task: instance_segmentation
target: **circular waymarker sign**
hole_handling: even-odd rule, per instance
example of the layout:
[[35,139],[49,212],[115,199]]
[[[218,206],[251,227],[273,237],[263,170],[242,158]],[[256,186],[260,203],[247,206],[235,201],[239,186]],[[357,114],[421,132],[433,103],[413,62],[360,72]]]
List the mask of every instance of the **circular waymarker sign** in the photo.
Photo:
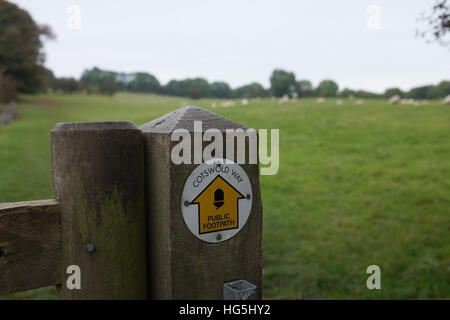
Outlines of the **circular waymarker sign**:
[[183,218],[188,229],[198,238],[203,241],[210,243],[217,243],[225,241],[233,237],[243,228],[247,221],[251,211],[253,195],[250,181],[245,171],[239,165],[228,159],[217,158],[213,158],[198,166],[194,169],[188,177],[185,183],[182,195],[182,201],[181,205]]

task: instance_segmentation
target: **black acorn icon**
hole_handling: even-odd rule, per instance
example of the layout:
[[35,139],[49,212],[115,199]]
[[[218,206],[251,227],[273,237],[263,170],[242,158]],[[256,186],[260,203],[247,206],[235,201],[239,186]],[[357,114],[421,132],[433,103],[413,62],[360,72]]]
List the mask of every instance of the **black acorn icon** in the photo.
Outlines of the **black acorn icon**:
[[216,210],[221,207],[224,203],[224,194],[223,190],[219,188],[214,193],[214,205],[216,206]]

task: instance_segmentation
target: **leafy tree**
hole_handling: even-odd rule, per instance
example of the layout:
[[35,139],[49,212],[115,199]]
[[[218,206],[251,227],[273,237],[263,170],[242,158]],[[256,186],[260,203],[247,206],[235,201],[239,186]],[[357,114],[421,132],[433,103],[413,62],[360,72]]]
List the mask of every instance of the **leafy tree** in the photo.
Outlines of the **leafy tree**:
[[312,84],[309,80],[301,80],[297,82],[298,93],[300,97],[306,97],[313,96],[314,94],[314,90]]
[[165,86],[163,88],[162,92],[169,95],[182,96],[189,96],[189,92],[195,89],[199,91],[194,94],[200,97],[205,97],[209,96],[209,91],[210,89],[208,81],[202,78],[194,78],[192,79],[176,80],[172,80]]
[[424,86],[413,88],[408,92],[408,97],[416,99],[440,99],[445,97],[450,94],[450,81],[442,81],[437,85],[432,85]]
[[108,71],[102,70],[96,67],[95,67],[91,70],[85,70],[82,75],[80,81],[83,85],[90,86],[101,86],[106,79],[113,79],[115,80],[117,76],[117,73],[112,71]]
[[446,80],[442,81],[436,86],[432,87],[429,93],[429,98],[432,99],[439,99],[444,98],[448,95],[450,95],[450,81],[444,81]]
[[351,96],[355,98],[375,99],[383,97],[382,96],[382,95],[375,93],[363,90],[353,90],[348,88],[344,88],[339,94],[339,97],[345,98],[349,98]]
[[67,78],[61,77],[63,78],[56,78],[52,79],[51,84],[52,90],[71,94],[80,91],[81,87],[78,81],[75,79],[71,77]]
[[209,93],[210,91],[210,96],[216,98],[230,98],[232,94],[232,91],[228,84],[224,82],[214,82],[210,84]]
[[188,91],[188,97],[192,99],[199,99],[201,98],[201,94],[199,89],[195,88],[190,88]]
[[8,103],[16,99],[17,95],[17,84],[13,77],[9,75],[5,74],[5,68],[1,68],[0,71],[0,102],[7,103]]
[[426,85],[428,86],[424,86],[413,88],[407,92],[406,96],[407,98],[418,99],[428,99],[431,95],[431,91],[433,87],[432,85]]
[[44,67],[43,87],[46,91],[46,89],[52,89],[53,82],[56,77],[55,76],[52,70],[48,69]]
[[400,97],[404,97],[405,94],[404,93],[401,89],[397,88],[387,88],[384,93],[384,97],[388,99],[396,95],[398,95]]
[[445,38],[450,32],[450,4],[445,0],[437,0],[429,12],[422,12],[418,20],[426,25],[425,29],[421,30],[417,29],[416,31],[416,35],[423,38],[428,39],[427,42],[437,42],[445,46],[450,44],[450,40]]
[[[127,90],[131,91],[140,90],[151,90],[159,86],[159,82],[151,75],[144,73],[128,74],[105,70],[95,67],[90,70],[89,69],[84,71],[80,79],[81,85],[85,88],[87,94],[97,93],[112,95],[119,90]],[[143,91],[146,92],[153,92],[151,91]]]
[[160,86],[161,88],[159,81],[153,75],[146,73],[139,72],[132,75],[133,79],[126,86],[129,91],[133,92],[137,92],[156,93],[160,91]]
[[233,97],[238,98],[251,98],[264,97],[268,96],[267,92],[261,84],[255,82],[250,84],[239,87],[234,90],[233,91]]
[[[106,78],[110,77],[114,77],[117,87],[117,89],[121,91],[131,91],[128,86],[135,78],[136,73],[130,73],[132,74],[120,72],[112,72],[108,75],[106,75]],[[159,85],[159,81],[155,78],[158,83]]]
[[270,76],[271,90],[272,94],[277,97],[280,97],[286,94],[292,94],[292,90],[297,86],[294,73],[285,71],[280,69],[277,69],[272,72],[271,78]]
[[83,86],[84,89],[86,94],[88,95],[97,94],[99,93],[99,87],[95,86]]
[[345,98],[349,98],[351,96],[355,97],[356,95],[356,91],[348,88],[346,88],[342,90],[339,94],[340,97]]
[[99,88],[99,92],[102,94],[106,94],[106,95],[110,96],[114,95],[118,88],[117,89],[117,84],[114,78],[115,77],[109,77],[103,81]]
[[375,93],[363,90],[360,90],[356,91],[354,96],[357,98],[373,99],[377,99],[382,97],[382,95]]
[[27,12],[16,5],[4,0],[0,0],[0,67],[4,68],[5,76],[11,76],[16,82],[19,90],[22,92],[32,93],[37,91],[42,87],[45,71],[43,64],[45,57],[42,48],[41,36],[46,36],[53,39],[53,34],[48,26],[38,26]]
[[210,89],[208,81],[202,78],[196,78],[192,79],[187,79],[183,81],[182,82],[183,86],[185,86],[185,92],[187,92],[187,94],[183,94],[189,96],[188,92],[189,92],[190,89],[196,89],[200,92],[200,97],[208,97],[209,95],[209,91]]
[[322,80],[316,90],[316,91],[319,96],[329,97],[333,97],[337,96],[338,90],[338,85],[332,80]]
[[163,94],[179,96],[181,96],[181,91],[180,87],[179,82],[178,80],[170,80],[166,85],[162,87],[162,90],[161,90]]

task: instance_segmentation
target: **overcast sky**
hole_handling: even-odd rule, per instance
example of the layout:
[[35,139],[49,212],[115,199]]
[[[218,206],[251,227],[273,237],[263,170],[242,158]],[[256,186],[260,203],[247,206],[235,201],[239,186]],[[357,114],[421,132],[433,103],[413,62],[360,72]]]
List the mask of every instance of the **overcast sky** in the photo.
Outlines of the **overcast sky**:
[[[431,8],[435,0],[319,0],[300,1],[270,0],[175,0],[153,1],[131,0],[11,0],[29,11],[37,23],[50,25],[57,36],[57,41],[45,41],[46,65],[58,76],[80,76],[84,69],[97,66],[103,69],[128,72],[141,71],[152,73],[164,84],[169,80],[200,76],[212,81],[224,80],[234,87],[256,81],[267,87],[272,69],[281,68],[295,72],[297,79],[308,79],[316,86],[321,79],[334,79],[341,88],[365,89],[380,92],[388,87],[397,86],[405,90],[415,86],[435,83],[450,78],[450,50],[436,44],[426,44],[424,40],[415,37],[416,19],[423,10]],[[76,7],[80,9],[79,20]]]

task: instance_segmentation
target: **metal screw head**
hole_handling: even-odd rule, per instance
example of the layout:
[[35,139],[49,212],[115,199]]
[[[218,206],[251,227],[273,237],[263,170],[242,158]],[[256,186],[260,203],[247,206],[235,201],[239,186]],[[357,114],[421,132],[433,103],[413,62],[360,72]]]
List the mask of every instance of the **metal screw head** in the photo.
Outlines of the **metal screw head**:
[[246,197],[246,199],[251,199],[251,195],[249,194],[247,194]]
[[219,242],[222,238],[222,235],[220,233],[218,234],[217,234],[216,238]]
[[185,206],[189,206],[190,204],[190,202],[186,200],[185,199],[184,204]]
[[95,250],[95,246],[91,243],[87,243],[85,247],[87,252],[89,253],[93,253]]

